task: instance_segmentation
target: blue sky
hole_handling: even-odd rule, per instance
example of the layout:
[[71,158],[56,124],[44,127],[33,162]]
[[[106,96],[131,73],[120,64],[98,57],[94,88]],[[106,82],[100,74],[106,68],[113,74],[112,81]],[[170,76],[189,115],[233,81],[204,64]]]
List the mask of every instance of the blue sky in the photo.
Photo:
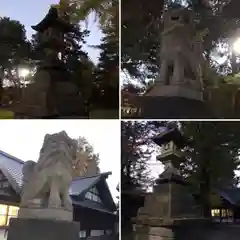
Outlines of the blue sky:
[[[59,0],[1,0],[0,9],[0,17],[6,16],[11,18],[11,19],[20,21],[24,25],[27,32],[27,36],[30,37],[35,32],[31,28],[31,26],[36,24],[41,21],[48,11],[51,4],[55,4],[59,2]],[[83,48],[88,52],[90,59],[96,63],[99,55],[99,51],[95,49],[88,47],[87,45],[99,45],[102,34],[98,26],[98,23],[93,20],[95,20],[93,14],[88,17],[88,24],[87,26],[90,31],[90,35],[87,39],[87,44]],[[87,25],[83,22],[82,25],[84,27]]]

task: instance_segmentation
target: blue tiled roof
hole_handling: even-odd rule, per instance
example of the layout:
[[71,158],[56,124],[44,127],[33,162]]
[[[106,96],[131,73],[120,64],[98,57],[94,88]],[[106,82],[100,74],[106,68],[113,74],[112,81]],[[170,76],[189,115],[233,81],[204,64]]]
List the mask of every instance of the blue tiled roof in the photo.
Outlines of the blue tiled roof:
[[221,197],[225,199],[229,202],[234,205],[236,205],[240,204],[240,188],[227,188],[229,189],[218,190],[216,191]]
[[20,188],[22,185],[22,179],[23,177],[22,172],[22,168],[24,163],[25,162],[21,160],[6,153],[0,150],[0,167],[3,166],[9,173],[16,182]]
[[73,181],[70,187],[69,192],[70,195],[79,195],[83,193],[87,190],[93,186],[100,180],[101,176],[101,174],[98,174],[98,175],[87,177],[81,177],[74,180]]
[[103,205],[96,203],[92,201],[84,200],[86,201],[78,201],[72,200],[73,204],[86,208],[97,209],[99,211],[111,214],[112,214],[114,213],[104,207]]

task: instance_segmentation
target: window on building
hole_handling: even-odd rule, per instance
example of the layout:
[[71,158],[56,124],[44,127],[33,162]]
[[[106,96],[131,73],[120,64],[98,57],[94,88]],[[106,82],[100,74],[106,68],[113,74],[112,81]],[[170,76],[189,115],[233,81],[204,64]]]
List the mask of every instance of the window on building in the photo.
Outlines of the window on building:
[[86,238],[86,231],[80,231],[79,234],[79,238]]
[[4,188],[8,188],[10,185],[8,181],[4,182],[2,184],[3,189]]
[[233,211],[229,209],[227,209],[227,213],[228,217],[233,217]]
[[88,190],[90,191],[86,193],[85,198],[92,201],[100,203],[102,203],[101,198],[100,198],[98,190],[95,188],[90,189],[92,190]]
[[212,209],[211,212],[212,217],[220,217],[220,209]]
[[227,211],[224,209],[222,209],[222,217],[227,217]]
[[11,218],[16,218],[18,214],[18,210],[19,208],[15,206],[4,205],[0,204],[0,226],[8,226],[9,222]]
[[6,205],[0,205],[0,226],[6,226],[7,224],[7,216],[8,208],[7,210],[8,206]]
[[90,236],[93,237],[101,236],[104,235],[104,230],[91,230]]

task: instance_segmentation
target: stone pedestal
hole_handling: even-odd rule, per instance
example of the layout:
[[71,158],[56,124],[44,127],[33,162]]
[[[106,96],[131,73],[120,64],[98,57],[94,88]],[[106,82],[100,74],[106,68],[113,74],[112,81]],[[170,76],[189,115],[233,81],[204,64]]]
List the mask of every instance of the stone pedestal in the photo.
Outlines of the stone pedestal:
[[210,112],[204,101],[197,100],[180,97],[174,97],[152,96],[142,96],[144,97],[139,97],[139,101],[141,110],[141,114],[140,118],[147,119],[209,119],[214,118]]
[[136,225],[135,228],[135,239],[138,240],[204,240],[209,239],[208,236],[208,229],[210,228],[211,224],[206,220],[200,219],[202,220],[196,219],[177,219],[173,220],[169,220],[169,226],[166,222],[166,224],[152,226]]
[[73,217],[73,213],[72,212],[61,209],[48,209],[50,208],[44,209],[38,209],[20,208],[18,213],[18,217],[20,218],[31,219],[51,219],[65,221],[72,221]]
[[15,111],[18,115],[26,116],[30,118],[57,118],[60,116],[67,116],[73,118],[76,116],[84,116],[84,108],[83,99],[76,84],[67,81],[69,77],[63,70],[40,69],[34,76],[34,83],[28,85],[22,94],[22,98],[20,99],[20,103],[16,106]]
[[157,97],[155,96],[170,97],[181,97],[193,100],[203,101],[203,92],[193,88],[185,86],[186,85],[168,85],[156,84],[151,90],[150,92],[146,94],[146,96]]
[[31,219],[25,219],[18,218],[10,220],[9,228],[7,240],[63,240],[79,240],[79,234],[80,228],[79,223],[66,221],[49,220]]

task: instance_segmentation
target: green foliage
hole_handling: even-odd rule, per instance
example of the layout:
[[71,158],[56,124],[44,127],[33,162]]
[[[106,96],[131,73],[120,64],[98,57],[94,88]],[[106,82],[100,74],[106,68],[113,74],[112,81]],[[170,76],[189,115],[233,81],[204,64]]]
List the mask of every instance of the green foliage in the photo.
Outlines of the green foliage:
[[119,104],[119,89],[118,85],[119,81],[119,53],[119,10],[118,12],[119,4],[118,0],[83,0],[79,1],[73,0],[69,0],[68,3],[71,9],[71,15],[74,15],[75,20],[78,21],[87,19],[88,15],[92,12],[96,14],[96,20],[99,19],[100,27],[104,35],[101,41],[100,46],[94,46],[101,50],[100,56],[98,64],[92,71],[93,75],[93,79],[91,79],[92,84],[91,87],[91,97],[89,101],[93,109],[114,109],[117,111]]
[[235,185],[235,175],[234,170],[238,169],[239,163],[240,126],[239,122],[181,122],[181,129],[186,137],[191,140],[191,144],[185,148],[185,153],[186,157],[181,166],[181,174],[185,177],[197,187],[202,197],[202,204],[204,208],[204,212],[206,216],[210,216],[210,207],[211,193],[216,189]]
[[119,50],[118,39],[116,39],[115,30],[115,26],[113,25],[105,29],[104,32],[105,36],[103,37],[102,42],[99,47],[101,51],[100,55],[99,62],[96,69],[95,74],[94,86],[92,100],[95,105],[101,107],[99,108],[116,109],[117,111],[119,104],[119,56],[118,52]]
[[93,173],[92,175],[100,173],[99,172],[99,163],[100,159],[99,158],[99,154],[95,153],[93,146],[90,143],[85,137],[80,137],[77,139],[78,145],[77,152],[77,156],[74,162],[73,163],[73,176],[76,178],[80,176],[86,175],[89,173]]
[[167,126],[169,122],[161,122],[153,121],[155,122],[147,121],[122,121],[121,124],[121,188],[124,189],[140,188],[144,190],[148,189],[149,186],[152,186],[152,176],[151,178],[148,162],[152,156],[152,153],[157,150],[155,144],[151,141],[151,137],[163,127]]
[[0,18],[0,99],[2,98],[2,94],[4,94],[3,81],[8,82],[8,84],[11,84],[18,88],[22,87],[22,83],[18,73],[18,68],[22,65],[28,66],[29,64],[28,62],[31,49],[31,44],[27,41],[24,26],[19,22],[12,19],[3,17],[5,18]]

